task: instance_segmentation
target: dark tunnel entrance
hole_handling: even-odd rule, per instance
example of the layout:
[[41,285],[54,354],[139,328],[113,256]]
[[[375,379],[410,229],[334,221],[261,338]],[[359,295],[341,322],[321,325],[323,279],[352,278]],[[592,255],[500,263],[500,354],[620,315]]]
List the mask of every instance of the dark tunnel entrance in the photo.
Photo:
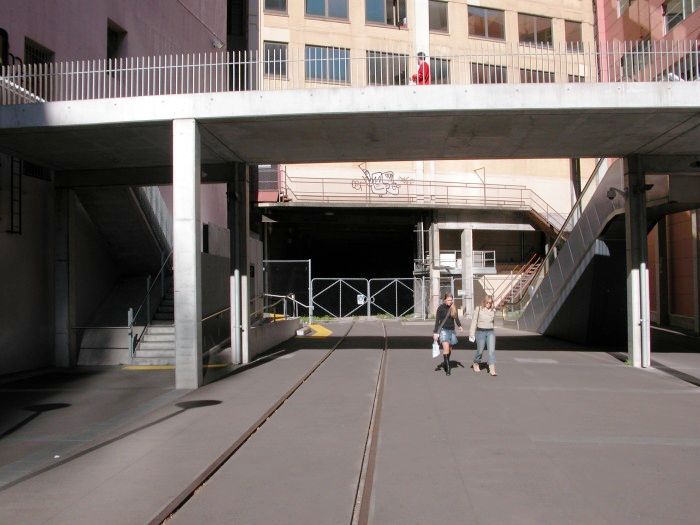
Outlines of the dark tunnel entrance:
[[336,277],[381,278],[411,277],[414,269],[413,261],[418,256],[416,226],[424,217],[422,213],[409,210],[396,210],[344,208],[321,209],[317,208],[277,208],[264,210],[264,215],[273,222],[265,222],[268,250],[266,255],[267,259],[312,259],[312,274],[314,278]]

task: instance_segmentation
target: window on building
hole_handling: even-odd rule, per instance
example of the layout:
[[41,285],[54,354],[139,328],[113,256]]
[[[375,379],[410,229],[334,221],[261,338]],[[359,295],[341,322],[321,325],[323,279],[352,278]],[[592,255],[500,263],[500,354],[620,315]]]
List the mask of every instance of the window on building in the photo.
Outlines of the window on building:
[[473,6],[468,6],[468,24],[469,36],[476,37],[481,37],[501,40],[505,39],[505,24],[504,11]]
[[624,12],[628,10],[631,2],[633,0],[618,0],[618,16],[621,16]]
[[450,84],[450,63],[448,59],[430,57],[431,79],[431,84]]
[[439,0],[430,0],[429,5],[429,30],[436,32],[449,33],[448,16],[448,2]]
[[554,83],[554,73],[539,70],[527,69],[520,69],[520,79],[521,83]]
[[123,52],[123,46],[127,33],[125,30],[118,26],[110,20],[108,21],[107,36],[107,58],[110,59],[117,58],[124,55]]
[[349,49],[331,47],[313,46],[305,46],[305,76],[306,80],[336,83],[350,83],[350,53]]
[[348,19],[348,0],[305,0],[305,11],[306,15],[328,18]]
[[384,24],[398,26],[402,26],[406,25],[406,0],[365,0],[365,5],[366,21],[372,23]]
[[265,11],[269,11],[282,12],[287,13],[287,0],[265,0],[264,7]]
[[55,56],[54,52],[47,48],[30,39],[25,37],[24,56],[24,64],[38,64],[42,63],[53,62]]
[[507,83],[507,71],[506,67],[476,63],[471,63],[471,82],[474,84],[490,84]]
[[9,52],[8,45],[8,34],[4,29],[0,29],[0,66],[8,65]]
[[409,55],[374,51],[366,51],[367,63],[367,74],[368,84],[373,85],[405,85],[408,83],[407,74],[409,67]]
[[668,32],[688,17],[700,7],[700,0],[665,0],[662,5],[662,9],[664,17],[665,27],[665,31]]
[[274,42],[264,42],[264,54],[263,58],[265,75],[269,76],[285,78],[287,77],[287,54],[288,46],[286,43]]
[[552,20],[551,18],[519,13],[518,17],[519,39],[520,43],[532,44],[545,46],[551,46],[553,41],[552,36]]
[[574,75],[569,74],[568,77],[568,82],[571,83],[583,83],[585,82],[585,78],[584,76]]
[[582,50],[582,26],[581,22],[565,20],[565,39],[568,50],[577,52]]

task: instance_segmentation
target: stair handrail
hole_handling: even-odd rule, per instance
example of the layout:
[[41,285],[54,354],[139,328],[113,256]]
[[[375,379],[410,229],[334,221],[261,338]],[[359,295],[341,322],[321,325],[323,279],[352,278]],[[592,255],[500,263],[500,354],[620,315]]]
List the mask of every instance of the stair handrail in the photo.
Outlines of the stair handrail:
[[[589,178],[563,224],[556,238],[543,258],[541,266],[529,281],[525,292],[517,302],[504,305],[503,312],[504,320],[516,320],[522,315],[536,289],[544,278],[550,265],[557,257],[558,251],[566,243],[565,232],[571,231],[582,215],[584,209],[601,180],[600,170],[603,165],[607,165],[608,158],[604,157],[598,159]],[[536,283],[535,287],[530,286],[532,282]]]
[[150,295],[157,282],[159,277],[161,277],[161,299],[165,294],[165,278],[163,273],[167,263],[173,255],[173,249],[163,261],[156,276],[152,279],[150,275],[147,278],[147,291],[143,300],[136,310],[130,307],[127,314],[129,335],[129,348],[130,356],[134,357],[136,342],[133,335],[133,327],[135,322],[144,306],[147,306],[146,321],[144,328],[144,332],[151,323],[150,308]]

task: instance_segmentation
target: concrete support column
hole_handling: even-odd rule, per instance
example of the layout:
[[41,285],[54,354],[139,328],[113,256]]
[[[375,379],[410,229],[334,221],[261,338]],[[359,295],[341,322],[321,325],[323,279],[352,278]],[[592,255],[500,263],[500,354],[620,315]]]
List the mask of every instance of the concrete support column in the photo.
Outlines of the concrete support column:
[[54,364],[58,367],[74,367],[77,363],[77,349],[75,332],[72,328],[75,320],[75,288],[73,284],[70,268],[70,258],[71,226],[75,195],[70,189],[57,189],[55,193],[55,219],[54,240],[55,244],[54,257]]
[[437,223],[432,223],[429,230],[430,246],[430,314],[434,313],[441,301],[440,292],[440,250],[439,227]]
[[429,0],[413,0],[413,6],[414,20],[409,22],[409,26],[413,28],[414,34],[415,53],[423,51],[426,55],[426,60],[429,60],[430,51],[429,46]]
[[670,326],[669,307],[669,292],[668,269],[668,246],[667,223],[665,215],[657,224],[657,249],[658,273],[657,289],[658,301],[659,323],[662,326]]
[[197,122],[193,119],[175,119],[173,123],[173,178],[174,304],[176,369],[176,389],[193,389],[201,386],[203,377],[202,368],[202,322],[201,289],[201,253],[202,237],[200,213],[200,182],[201,172],[200,149],[200,138]]
[[625,216],[627,279],[627,314],[628,336],[628,358],[635,367],[650,367],[650,346],[649,279],[647,264],[647,233],[645,179],[644,174],[641,170],[639,157],[633,156],[625,158],[625,183],[626,187]]
[[473,254],[473,237],[471,228],[465,228],[461,235],[462,274],[463,314],[464,318],[471,318],[474,309]]
[[692,238],[694,239],[693,252],[694,293],[695,316],[694,317],[694,330],[696,333],[700,333],[700,210],[694,210],[691,215],[692,227]]

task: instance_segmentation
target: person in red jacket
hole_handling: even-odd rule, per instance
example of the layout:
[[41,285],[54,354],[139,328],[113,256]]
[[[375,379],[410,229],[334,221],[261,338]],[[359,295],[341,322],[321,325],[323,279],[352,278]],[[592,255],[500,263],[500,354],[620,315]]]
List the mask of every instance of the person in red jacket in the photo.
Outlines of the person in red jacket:
[[417,55],[418,65],[418,69],[417,73],[412,75],[412,79],[415,84],[420,85],[431,85],[431,80],[430,67],[426,60],[426,56],[424,52],[419,52]]

